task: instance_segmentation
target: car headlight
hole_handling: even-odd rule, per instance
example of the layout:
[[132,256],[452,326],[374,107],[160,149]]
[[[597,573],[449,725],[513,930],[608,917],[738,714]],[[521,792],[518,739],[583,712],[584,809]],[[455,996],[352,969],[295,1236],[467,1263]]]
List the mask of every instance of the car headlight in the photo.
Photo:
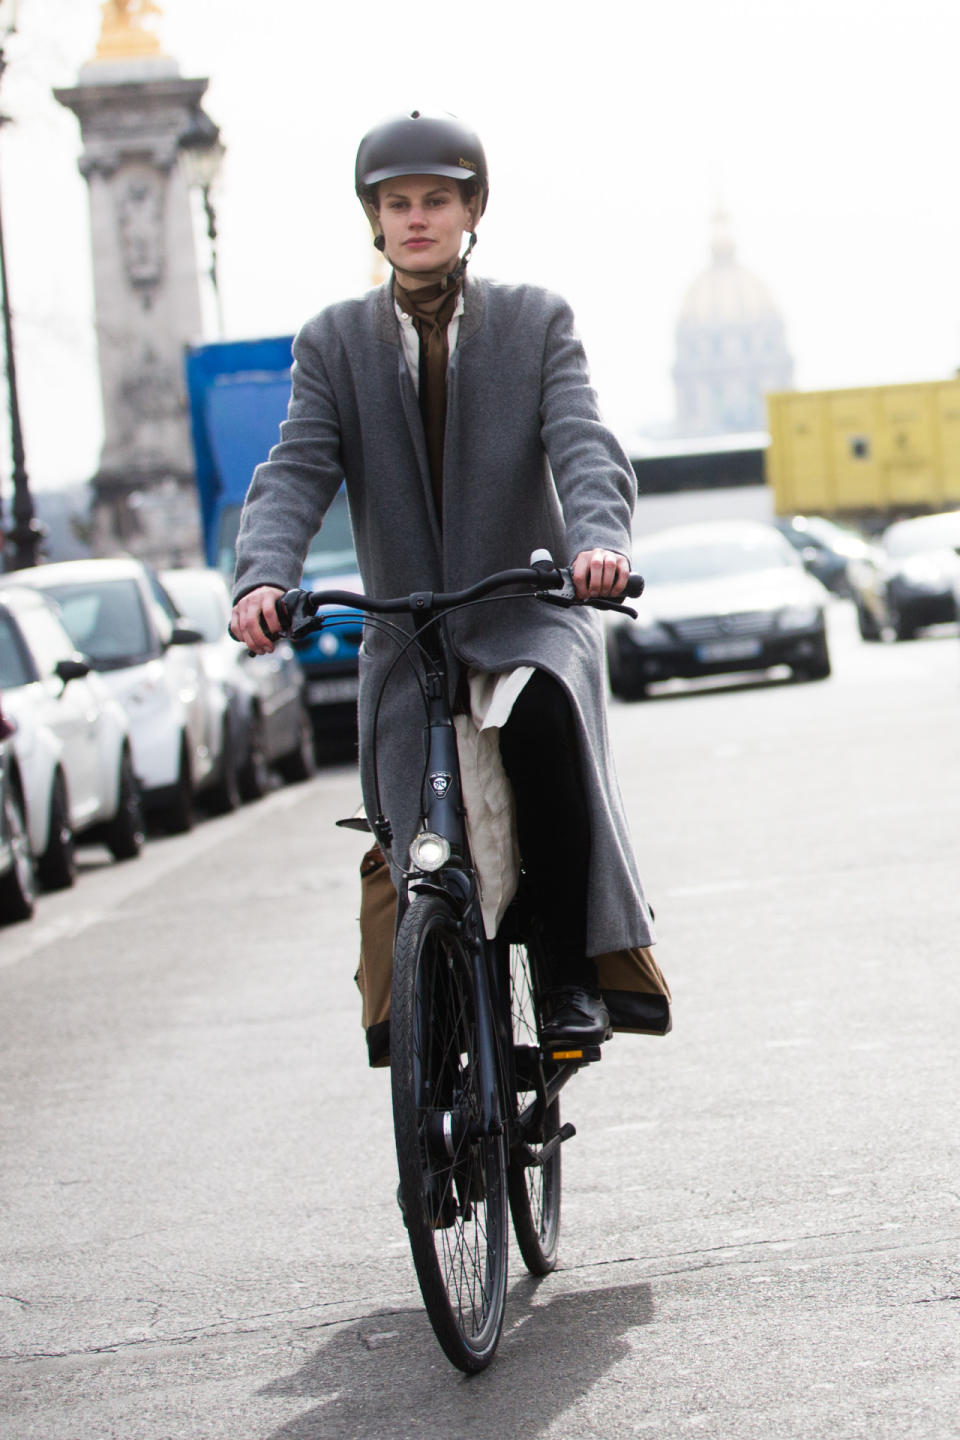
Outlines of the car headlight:
[[778,625],[781,630],[803,630],[815,628],[820,619],[821,613],[818,607],[814,605],[791,605],[780,611],[778,617]]

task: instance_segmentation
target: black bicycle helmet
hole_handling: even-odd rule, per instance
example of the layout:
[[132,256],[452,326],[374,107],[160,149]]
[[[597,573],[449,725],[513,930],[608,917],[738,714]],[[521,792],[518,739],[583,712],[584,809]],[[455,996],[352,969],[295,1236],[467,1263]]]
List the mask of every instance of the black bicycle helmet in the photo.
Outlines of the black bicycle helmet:
[[356,157],[355,176],[356,193],[368,211],[373,199],[372,191],[379,181],[403,175],[428,174],[478,182],[480,193],[480,215],[485,211],[489,190],[487,163],[483,147],[477,135],[453,115],[427,115],[415,110],[409,114],[385,120],[370,130],[361,141]]

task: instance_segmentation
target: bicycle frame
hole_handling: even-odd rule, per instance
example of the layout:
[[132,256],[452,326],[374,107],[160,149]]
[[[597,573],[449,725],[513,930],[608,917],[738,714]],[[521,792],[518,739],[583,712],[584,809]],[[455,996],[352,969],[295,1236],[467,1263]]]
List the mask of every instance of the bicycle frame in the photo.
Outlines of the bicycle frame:
[[[427,721],[425,726],[426,758],[423,810],[424,830],[449,842],[452,860],[441,868],[442,884],[419,872],[407,881],[410,892],[439,895],[453,907],[461,924],[468,927],[478,1015],[480,1088],[482,1100],[480,1133],[495,1134],[506,1122],[510,1149],[523,1144],[537,1131],[545,1111],[587,1058],[599,1058],[598,1047],[575,1061],[553,1063],[547,1075],[542,1056],[530,1054],[536,1099],[516,1116],[507,1098],[516,1093],[516,1062],[510,1020],[509,973],[501,973],[496,942],[486,940],[476,901],[476,878],[470,860],[465,830],[458,746],[447,692],[448,672],[438,622],[440,612],[424,609],[413,616],[426,670]],[[558,1136],[549,1149],[544,1147],[542,1160],[562,1141]]]
[[[575,1133],[573,1125],[561,1125],[557,1095],[581,1064],[600,1057],[600,1045],[564,1050],[542,1046],[536,1010],[542,950],[539,927],[518,898],[495,940],[487,939],[466,822],[457,734],[450,694],[453,667],[441,624],[450,611],[487,599],[510,586],[562,605],[579,603],[570,572],[559,571],[545,551],[537,553],[526,570],[505,571],[451,595],[425,592],[388,600],[350,594],[346,603],[367,613],[397,643],[397,656],[383,678],[373,711],[371,827],[384,849],[393,849],[392,825],[382,809],[377,749],[378,723],[385,690],[398,662],[411,660],[424,703],[423,754],[418,829],[400,873],[391,991],[391,1087],[399,1179],[398,1196],[424,1301],[435,1334],[449,1359],[468,1374],[489,1365],[502,1332],[507,1283],[510,1218],[525,1265],[533,1275],[546,1275],[555,1267],[560,1223],[561,1169],[560,1144]],[[278,606],[284,627],[296,638],[324,625],[315,612],[339,594],[290,592]],[[378,618],[392,613],[412,617],[412,629]],[[642,580],[634,576],[632,594],[640,594]],[[587,602],[623,609],[616,601]]]

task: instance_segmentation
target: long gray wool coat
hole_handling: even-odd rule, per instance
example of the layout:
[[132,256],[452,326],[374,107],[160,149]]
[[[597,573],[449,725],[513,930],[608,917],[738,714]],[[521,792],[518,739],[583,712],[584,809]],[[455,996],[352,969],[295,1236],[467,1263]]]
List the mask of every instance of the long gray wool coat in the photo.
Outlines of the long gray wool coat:
[[[568,563],[583,549],[600,546],[629,555],[636,484],[628,459],[601,421],[570,309],[560,297],[533,286],[509,286],[470,276],[464,287],[464,309],[448,375],[442,533],[435,513],[418,399],[405,361],[389,282],[359,299],[335,304],[307,322],[296,337],[291,401],[279,442],[255,472],[244,508],[237,549],[236,598],[263,584],[298,586],[306,551],[341,483],[345,481],[364,589],[380,596],[462,588],[501,568],[526,565],[533,550],[545,546],[558,563]],[[495,673],[524,663],[544,668],[565,686],[579,724],[591,818],[591,859],[587,935],[590,956],[653,942],[651,919],[643,894],[607,740],[602,629],[596,611],[561,609],[526,597],[469,609],[449,620],[448,639],[459,662]],[[388,684],[378,726],[382,806],[394,829],[393,859],[403,864],[420,815],[423,708],[403,663]],[[397,646],[368,625],[360,657],[361,778],[367,812],[374,815],[370,745],[374,705]]]

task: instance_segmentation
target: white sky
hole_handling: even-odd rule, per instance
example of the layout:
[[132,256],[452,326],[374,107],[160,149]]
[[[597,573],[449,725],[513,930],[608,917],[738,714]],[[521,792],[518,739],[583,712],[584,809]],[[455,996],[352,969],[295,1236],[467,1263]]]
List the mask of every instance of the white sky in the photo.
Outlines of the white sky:
[[[227,337],[291,332],[316,308],[367,287],[374,251],[352,188],[355,147],[365,128],[384,115],[417,107],[457,112],[484,136],[493,190],[472,267],[495,278],[532,280],[564,292],[574,306],[606,417],[623,436],[672,418],[673,327],[686,290],[709,260],[710,218],[720,199],[730,215],[740,261],[764,281],[784,314],[799,386],[810,388],[938,378],[960,366],[959,0],[594,0],[588,5],[519,0],[411,7],[377,0],[331,5],[318,0],[163,0],[158,33],[186,76],[210,76],[206,108],[221,127],[228,154],[217,198],[222,292]],[[16,121],[0,134],[0,182],[29,473],[36,487],[85,480],[97,467],[100,433],[85,183],[76,169],[80,127],[49,91],[74,83],[100,32],[99,0],[22,0],[20,30],[10,41],[1,108]],[[8,496],[9,446],[0,432],[0,489]]]

